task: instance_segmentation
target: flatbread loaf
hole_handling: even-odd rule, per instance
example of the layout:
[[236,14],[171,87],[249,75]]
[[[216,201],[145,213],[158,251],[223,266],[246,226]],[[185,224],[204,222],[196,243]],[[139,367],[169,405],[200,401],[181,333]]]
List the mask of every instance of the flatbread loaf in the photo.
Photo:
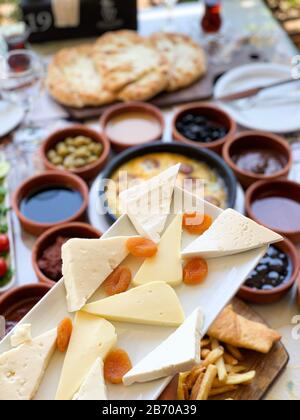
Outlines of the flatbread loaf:
[[49,93],[59,102],[65,105],[81,108],[87,106],[96,106],[110,103],[116,100],[116,95],[108,90],[104,84],[104,79],[99,71],[96,67],[92,57],[92,53],[93,47],[89,45],[83,45],[78,47],[64,49],[57,53],[50,64],[48,70],[47,81],[46,81]]
[[267,354],[276,342],[280,341],[282,335],[262,324],[251,321],[241,316],[234,312],[232,305],[230,305],[224,309],[210,329],[208,333],[211,337],[218,339],[218,340],[236,347],[252,350],[262,353]]
[[168,84],[167,91],[174,91],[188,86],[200,79],[206,72],[206,58],[203,48],[195,42],[188,36],[182,34],[168,33],[155,33],[151,38],[152,42],[156,45],[157,49],[164,54],[168,62],[169,70]]
[[167,78],[168,74],[168,64],[165,58],[154,46],[149,40],[141,37],[133,31],[118,31],[101,36],[94,46],[94,53],[93,55],[98,71],[103,74],[106,80],[105,84],[109,90],[115,92],[118,98],[124,101],[137,100],[146,100],[154,96],[166,88],[168,82]]

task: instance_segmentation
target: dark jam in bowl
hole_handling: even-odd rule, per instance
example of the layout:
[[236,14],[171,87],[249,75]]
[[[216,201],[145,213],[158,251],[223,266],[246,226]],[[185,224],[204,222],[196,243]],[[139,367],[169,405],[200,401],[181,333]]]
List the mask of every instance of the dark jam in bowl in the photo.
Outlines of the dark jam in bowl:
[[57,223],[68,219],[76,214],[81,208],[83,201],[82,196],[80,192],[68,187],[60,186],[49,186],[42,189],[39,189],[23,199],[20,204],[20,212],[28,219],[40,223]]
[[272,290],[275,288],[287,283],[291,277],[292,271],[292,265],[289,257],[283,252],[274,246],[270,246],[267,252],[260,262],[250,275],[246,281],[245,286],[255,289],[262,290]]
[[185,114],[176,121],[176,129],[180,134],[188,139],[196,142],[209,143],[219,140],[225,137],[228,133],[228,129],[224,125],[205,116],[190,112]]
[[24,317],[38,302],[41,299],[37,297],[33,297],[31,298],[25,299],[12,306],[4,315],[5,317],[5,322],[6,334],[10,332]]
[[266,149],[248,149],[240,152],[232,157],[233,160],[240,169],[248,172],[260,175],[271,175],[282,170],[286,164],[286,161],[282,158],[280,154],[274,151]]

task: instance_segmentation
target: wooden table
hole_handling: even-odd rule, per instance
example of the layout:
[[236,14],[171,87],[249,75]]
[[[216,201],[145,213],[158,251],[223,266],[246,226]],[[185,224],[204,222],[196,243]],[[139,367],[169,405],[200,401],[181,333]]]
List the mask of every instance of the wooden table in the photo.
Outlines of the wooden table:
[[[265,43],[268,50],[272,55],[274,61],[282,60],[281,52],[286,55],[287,63],[296,53],[296,49],[282,29],[272,17],[270,12],[260,0],[225,0],[224,5],[225,32],[227,31],[233,36],[249,35],[250,32],[258,44]],[[287,369],[268,394],[266,399],[300,400],[300,329],[296,330],[293,320],[300,312],[295,303],[296,288],[285,299],[276,304],[268,306],[254,307],[257,311],[269,324],[283,334],[283,341],[289,352],[291,359]],[[16,242],[17,270],[17,281],[20,285],[37,281],[31,266],[31,249],[34,239],[22,232],[17,219],[13,215],[13,220]],[[174,12],[174,21],[179,31],[187,31],[196,39],[200,38],[199,22],[203,7],[197,3],[190,5],[179,5]],[[49,100],[44,94],[31,114],[38,120],[42,120],[48,131],[54,130],[58,127],[66,124],[65,118],[66,114],[61,108]],[[148,10],[140,14],[140,33],[145,34],[161,29],[166,18],[166,12],[157,8],[153,10]],[[11,156],[15,161],[11,185],[15,188],[26,172],[26,165],[23,164],[23,172],[18,173],[17,168],[22,165],[22,152],[11,149]],[[300,181],[300,132],[288,139],[294,143],[295,157],[295,163],[291,177]],[[81,41],[67,41],[34,47],[37,51],[46,57],[64,46],[80,42]],[[165,110],[167,125],[165,139],[169,138],[170,118],[174,110]],[[34,155],[34,170],[41,169],[39,159]],[[98,121],[88,121],[87,125],[98,127]],[[107,223],[103,220],[102,230],[107,229]],[[45,110],[47,110],[47,120],[45,120]]]

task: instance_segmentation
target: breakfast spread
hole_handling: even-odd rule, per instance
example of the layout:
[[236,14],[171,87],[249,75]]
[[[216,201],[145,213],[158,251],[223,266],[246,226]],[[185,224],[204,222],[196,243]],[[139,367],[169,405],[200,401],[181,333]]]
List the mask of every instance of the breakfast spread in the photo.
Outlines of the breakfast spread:
[[286,164],[280,153],[273,150],[255,148],[255,149],[244,150],[237,154],[232,156],[233,160],[239,168],[247,172],[255,173],[256,174],[271,175],[282,170]]
[[[83,200],[81,193],[74,189],[67,186],[59,185],[50,185],[46,187],[42,187],[24,197],[20,204],[20,212],[29,220],[40,223],[54,223],[61,222],[68,219],[78,212],[82,206]],[[63,202],[64,206],[57,206],[58,202]]]
[[117,185],[117,196],[113,184],[108,183],[106,194],[109,208],[114,210],[117,215],[121,215],[119,199],[118,195],[129,188],[142,183],[158,175],[164,171],[180,162],[181,164],[177,178],[176,185],[180,186],[187,190],[193,192],[197,179],[203,181],[204,195],[206,200],[219,207],[223,208],[227,207],[228,194],[224,182],[215,169],[211,168],[208,164],[186,156],[173,153],[162,152],[158,153],[152,153],[142,156],[134,158],[123,164],[110,176],[111,180]]
[[252,271],[245,283],[246,286],[252,288],[260,290],[271,290],[280,286],[288,282],[291,276],[292,268],[290,259],[288,255],[274,246],[270,246],[267,252],[263,258],[259,263],[256,268]]
[[123,30],[104,34],[93,44],[64,49],[55,55],[48,69],[47,84],[49,92],[56,100],[62,104],[78,108],[108,104],[118,100],[127,101],[147,100],[166,90],[176,90],[189,85],[204,75],[206,71],[206,59],[202,48],[189,37],[175,34],[157,34],[149,38],[142,37],[133,31]]
[[56,282],[60,280],[62,276],[62,264],[61,251],[62,245],[66,243],[70,239],[59,235],[54,242],[46,248],[43,251],[41,256],[38,260],[38,265],[40,269],[47,277]]
[[214,121],[207,117],[198,113],[189,112],[177,119],[176,124],[176,128],[180,134],[188,139],[196,142],[209,143],[219,140],[223,138],[228,134],[228,130],[225,126],[218,122]]
[[[201,251],[201,238],[206,238],[208,256],[234,255],[258,248],[261,256],[263,247],[279,240],[280,236],[260,226],[232,210],[222,211],[207,204],[208,213],[191,212],[184,206],[185,212],[179,211],[169,219],[176,183],[180,167],[179,163],[144,183],[142,188],[136,186],[122,193],[123,217],[116,224],[126,220],[133,225],[129,236],[114,236],[97,239],[70,239],[62,246],[63,272],[64,280],[52,291],[62,293],[60,299],[66,300],[66,309],[69,315],[56,324],[55,328],[35,338],[31,338],[31,325],[27,322],[18,326],[11,337],[12,349],[0,354],[0,399],[34,399],[42,379],[47,382],[46,368],[56,348],[64,358],[55,395],[55,400],[67,400],[108,399],[111,387],[118,385],[129,389],[168,378],[182,372],[200,372],[196,379],[200,388],[195,399],[207,399],[211,390],[216,388],[215,380],[219,369],[227,377],[224,386],[247,382],[256,375],[252,372],[242,374],[227,372],[224,351],[217,341],[199,342],[210,326],[210,336],[229,345],[267,352],[280,336],[263,325],[259,326],[235,314],[229,306],[213,325],[207,304],[200,308],[196,302],[193,310],[187,314],[186,299],[181,300],[178,290],[185,287],[189,302],[193,293],[201,297],[210,281],[211,263],[206,261]],[[114,323],[143,326],[142,331],[155,328],[163,338],[137,358],[133,350],[119,347],[119,330]],[[192,255],[184,251],[185,261],[181,260],[183,236],[192,244]],[[220,228],[227,240],[213,243],[214,231],[220,232]],[[157,193],[160,198],[155,202],[154,212],[163,217],[154,218],[150,204]],[[244,246],[233,240],[243,233]],[[249,269],[247,265],[242,278],[237,279],[239,288]],[[136,213],[134,205],[141,202],[146,204]],[[190,398],[197,394],[194,388]],[[190,222],[194,229],[187,230]],[[208,392],[205,383],[210,383]],[[133,235],[134,229],[139,235]]]
[[289,232],[294,231],[300,231],[300,202],[290,198],[278,195],[279,196],[273,195],[275,196],[270,196],[258,197],[252,204],[252,209],[255,216],[260,222],[269,226],[273,229]]
[[126,111],[110,119],[105,128],[106,135],[115,142],[133,145],[147,142],[159,138],[161,131],[161,125],[157,119],[149,113],[141,111]]
[[65,140],[60,142],[53,148],[48,151],[47,156],[50,162],[59,168],[71,170],[81,168],[94,162],[101,156],[103,149],[103,145],[100,143],[95,141],[88,137],[84,136],[77,136],[73,138],[71,137],[66,138]]

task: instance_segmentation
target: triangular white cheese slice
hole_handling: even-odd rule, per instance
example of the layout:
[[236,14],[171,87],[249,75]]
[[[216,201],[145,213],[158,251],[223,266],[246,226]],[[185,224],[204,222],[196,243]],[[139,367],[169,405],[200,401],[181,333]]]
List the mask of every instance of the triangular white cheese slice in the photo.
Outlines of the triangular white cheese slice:
[[33,339],[7,352],[0,355],[0,400],[29,400],[33,399],[38,390],[49,362],[53,354],[56,347],[57,331],[58,330],[54,329],[44,334]]
[[182,281],[183,275],[181,256],[182,221],[182,215],[177,215],[165,231],[158,246],[158,252],[154,257],[146,259],[137,273],[133,281],[134,285],[139,285],[155,281],[163,281],[174,287],[179,285]]
[[99,401],[108,399],[107,394],[106,386],[104,378],[103,367],[103,362],[101,358],[98,358],[93,365],[86,378],[79,390],[77,394],[74,396],[73,400],[82,400]]
[[252,220],[231,209],[227,209],[219,216],[208,230],[183,250],[182,255],[185,258],[200,256],[206,258],[214,258],[237,254],[278,242],[283,239],[280,235],[258,224]]
[[163,232],[169,214],[175,185],[180,167],[180,163],[168,169],[150,180],[125,191],[120,194],[121,212],[127,214],[137,231],[141,236],[149,238],[155,242],[159,242],[161,233]]
[[130,370],[123,378],[124,385],[129,386],[136,382],[142,383],[174,375],[180,372],[191,370],[195,365],[200,363],[200,347],[201,329],[203,325],[203,314],[199,309],[194,311],[190,317],[171,335],[163,342]]
[[58,400],[71,400],[79,389],[89,373],[93,365],[98,358],[104,359],[108,353],[115,345],[117,341],[117,337],[114,326],[109,322],[101,318],[82,312],[78,312],[75,317],[72,335],[65,358],[55,399]]
[[163,282],[152,282],[129,290],[129,291],[112,296],[84,306],[82,310],[95,315],[114,321],[153,325],[168,326],[180,326],[184,320],[184,314],[178,297],[172,287]]
[[62,248],[62,257],[63,263],[62,270],[67,294],[66,298],[69,312],[74,312],[80,310],[94,293],[119,264],[126,258],[129,253],[126,244],[129,237],[116,237],[108,239],[70,239]]

